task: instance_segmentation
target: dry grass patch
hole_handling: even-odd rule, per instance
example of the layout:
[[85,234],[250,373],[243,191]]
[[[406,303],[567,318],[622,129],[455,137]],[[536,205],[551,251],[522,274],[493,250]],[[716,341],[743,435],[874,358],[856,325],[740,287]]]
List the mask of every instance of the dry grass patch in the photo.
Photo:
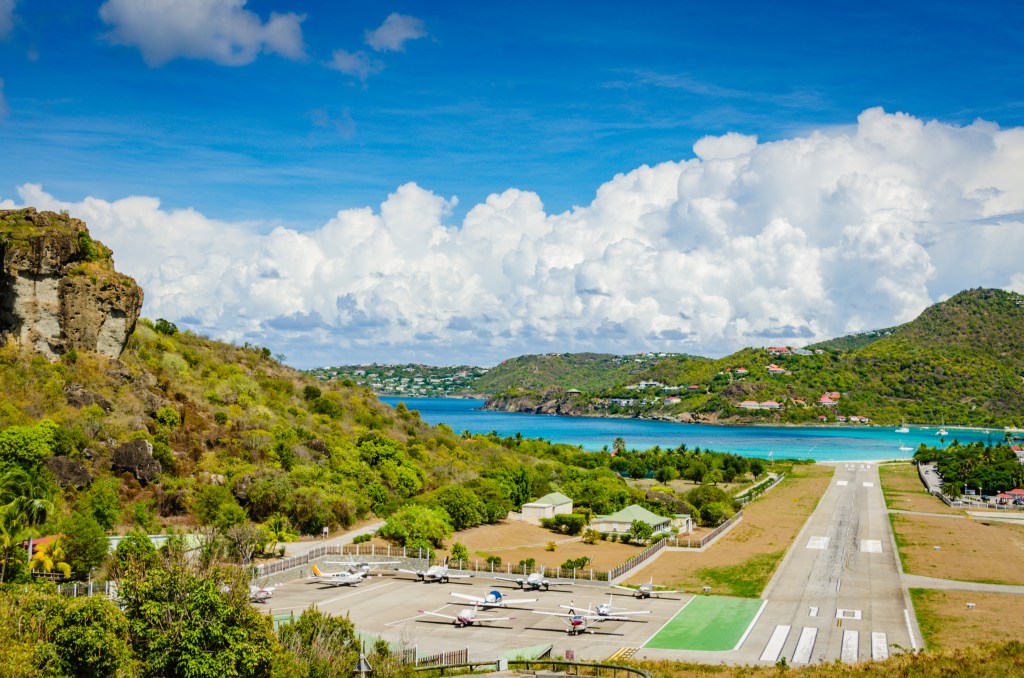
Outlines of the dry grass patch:
[[[559,566],[568,559],[574,559],[584,556],[591,558],[591,567],[595,570],[607,570],[619,565],[634,556],[642,552],[643,548],[625,544],[600,541],[592,545],[584,543],[578,539],[559,534],[532,524],[515,521],[504,521],[497,524],[476,527],[456,533],[446,544],[450,548],[456,541],[466,545],[471,560],[479,559],[482,563],[488,554],[501,557],[503,565],[509,562],[514,566],[522,560],[534,558],[539,565],[543,564],[550,568]],[[555,542],[556,550],[552,552],[546,550],[548,542]],[[444,551],[438,554],[443,559]]]
[[910,511],[946,514],[963,514],[962,510],[950,507],[937,497],[930,494],[925,488],[919,476],[915,465],[910,463],[880,464],[879,471],[881,484],[887,508]]
[[835,471],[833,466],[816,465],[812,466],[796,466],[782,483],[745,508],[743,520],[713,546],[701,553],[670,551],[662,554],[630,579],[629,583],[640,584],[653,577],[656,584],[691,590],[707,585],[713,586],[715,594],[757,596],[770,578],[782,557],[826,490]]
[[948,517],[901,514],[890,514],[904,570],[909,573],[939,578],[976,582],[1024,585],[1024,569],[1019,566],[1024,553],[1024,526],[992,522],[988,523],[967,519],[957,519]]
[[[919,624],[927,647],[931,650],[945,650],[969,648],[985,642],[1014,640],[1024,637],[1024,595],[921,589],[910,589]],[[967,608],[967,603],[973,603],[977,606],[973,609]]]

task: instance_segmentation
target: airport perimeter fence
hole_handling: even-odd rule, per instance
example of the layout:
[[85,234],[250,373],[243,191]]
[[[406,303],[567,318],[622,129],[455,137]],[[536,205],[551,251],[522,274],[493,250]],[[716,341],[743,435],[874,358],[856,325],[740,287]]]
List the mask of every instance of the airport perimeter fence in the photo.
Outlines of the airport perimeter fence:
[[611,676],[611,678],[652,678],[651,674],[639,668],[603,663],[548,659],[524,660],[498,660],[456,664],[434,667],[417,667],[416,672],[439,676],[448,676],[469,673],[476,673],[482,670],[492,668],[496,671],[513,670],[533,673],[546,669],[554,673],[579,676]]
[[70,597],[74,597],[98,595],[104,595],[111,597],[116,594],[116,582],[112,581],[91,581],[86,583],[78,582],[74,582],[57,585],[58,593],[63,596]]
[[754,500],[761,496],[781,482],[787,476],[784,472],[769,482],[763,482],[737,497],[737,500],[744,506]]
[[695,542],[691,539],[687,538],[685,545],[681,543],[680,539],[677,537],[673,539],[675,548],[686,548],[699,549],[704,547],[737,522],[742,519],[742,509],[730,518]]
[[641,553],[607,572],[608,581],[612,581],[642,564],[654,556],[666,546],[668,542],[668,538],[663,538]]

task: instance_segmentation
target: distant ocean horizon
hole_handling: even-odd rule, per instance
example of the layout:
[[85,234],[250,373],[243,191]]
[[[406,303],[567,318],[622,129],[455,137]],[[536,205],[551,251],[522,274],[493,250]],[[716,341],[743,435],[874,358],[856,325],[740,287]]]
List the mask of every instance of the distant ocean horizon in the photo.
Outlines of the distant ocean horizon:
[[[526,438],[541,438],[552,442],[576,445],[588,451],[600,451],[603,447],[611,448],[615,438],[622,437],[629,449],[645,450],[655,446],[672,450],[684,443],[688,449],[698,448],[762,458],[793,458],[835,462],[910,459],[920,444],[940,446],[939,426],[921,427],[910,425],[910,433],[896,433],[894,427],[856,425],[838,426],[748,426],[689,424],[627,418],[572,417],[486,411],[479,409],[486,401],[478,399],[381,397],[381,400],[393,406],[402,401],[410,409],[419,411],[423,420],[433,425],[444,423],[458,433],[467,430],[475,434],[486,434],[495,431],[502,437],[514,436],[519,433]],[[955,440],[964,443],[978,441],[995,444],[1004,438],[1000,430],[964,429],[946,426],[949,435],[941,437],[947,444]]]

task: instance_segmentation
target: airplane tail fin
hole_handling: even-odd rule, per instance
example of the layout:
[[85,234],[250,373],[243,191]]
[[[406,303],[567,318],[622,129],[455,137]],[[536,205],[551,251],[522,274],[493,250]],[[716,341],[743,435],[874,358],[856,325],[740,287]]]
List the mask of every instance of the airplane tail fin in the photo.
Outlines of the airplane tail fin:
[[318,576],[323,576],[321,571],[319,569],[316,564],[312,564],[312,571],[314,575],[315,576],[320,577]]

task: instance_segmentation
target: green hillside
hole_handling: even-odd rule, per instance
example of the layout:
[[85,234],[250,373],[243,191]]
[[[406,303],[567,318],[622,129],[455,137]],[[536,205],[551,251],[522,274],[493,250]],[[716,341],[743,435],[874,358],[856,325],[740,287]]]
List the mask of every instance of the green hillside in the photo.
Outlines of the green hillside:
[[[803,349],[774,353],[767,349],[747,348],[719,360],[668,357],[624,376],[617,372],[573,400],[578,405],[573,414],[608,414],[677,418],[682,420],[792,423],[817,422],[822,415],[830,422],[853,415],[867,417],[874,423],[888,425],[905,419],[910,422],[981,426],[1024,426],[1024,296],[1000,290],[978,289],[965,291],[924,311],[916,320],[900,326],[825,342]],[[528,387],[533,393],[546,394],[554,387],[566,388],[564,382],[541,383],[536,379]],[[746,409],[738,406],[745,401],[778,402],[778,409]],[[833,406],[820,407],[815,404],[826,393],[841,394]],[[495,408],[509,409],[509,390],[493,399]],[[531,409],[521,390],[514,392],[517,407]],[[625,388],[643,381],[660,383],[640,391]]]
[[497,393],[510,389],[533,391],[545,391],[555,388],[566,390],[574,389],[586,392],[598,392],[616,388],[637,378],[648,370],[665,361],[670,360],[682,363],[702,359],[678,354],[652,353],[622,356],[593,353],[526,355],[506,360],[481,377],[474,383],[473,388],[477,393]]

